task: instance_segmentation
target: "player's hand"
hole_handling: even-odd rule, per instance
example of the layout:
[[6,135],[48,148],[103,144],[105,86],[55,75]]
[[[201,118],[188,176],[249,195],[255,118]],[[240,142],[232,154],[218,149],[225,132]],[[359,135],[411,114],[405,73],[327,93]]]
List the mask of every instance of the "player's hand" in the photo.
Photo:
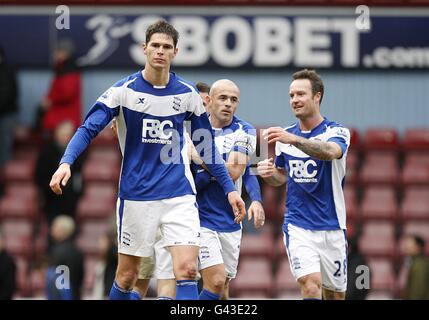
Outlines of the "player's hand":
[[236,223],[240,223],[244,218],[246,213],[245,206],[244,202],[240,196],[237,191],[233,191],[229,193],[228,194],[228,200],[233,210],[235,217],[234,222]]
[[292,144],[296,143],[296,136],[284,130],[283,128],[279,127],[271,127],[263,131],[263,138],[269,142],[267,143],[281,142],[285,144]]
[[118,137],[117,128],[117,123],[116,119],[113,119],[111,124],[110,128],[112,131],[114,137],[116,138]]
[[273,158],[270,158],[259,162],[258,162],[257,166],[257,170],[258,174],[259,175],[263,178],[267,178],[272,177],[275,171],[275,167],[273,162]]
[[250,221],[253,216],[254,221],[254,225],[257,229],[264,225],[265,219],[265,214],[264,209],[262,205],[259,201],[253,201],[250,206],[248,210],[248,220]]
[[65,187],[71,175],[70,165],[66,163],[62,163],[53,175],[49,185],[53,192],[61,196],[62,192],[61,186]]

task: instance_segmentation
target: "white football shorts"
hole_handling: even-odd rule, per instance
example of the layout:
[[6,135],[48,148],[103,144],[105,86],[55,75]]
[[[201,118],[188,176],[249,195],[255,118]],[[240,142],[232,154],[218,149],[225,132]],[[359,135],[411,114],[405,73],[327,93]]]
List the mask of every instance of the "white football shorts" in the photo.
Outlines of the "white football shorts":
[[223,263],[225,267],[226,277],[233,280],[236,276],[239,258],[240,247],[242,235],[242,229],[232,232],[219,232],[211,230],[207,228],[201,227],[201,241],[199,255],[199,271],[209,267]]
[[311,273],[321,273],[322,281],[322,288],[337,292],[345,292],[347,287],[347,242],[344,230],[333,230],[323,231],[307,230],[288,223],[287,228],[288,232],[284,232],[284,241],[292,273],[296,280]]
[[200,240],[199,232],[200,230],[200,224],[195,195],[187,195],[179,197],[152,201],[137,201],[118,199],[117,204],[118,251],[120,253],[142,257],[152,257],[154,254],[154,246],[157,239],[158,228],[160,228],[163,238],[163,246],[169,246],[186,245],[199,246]]

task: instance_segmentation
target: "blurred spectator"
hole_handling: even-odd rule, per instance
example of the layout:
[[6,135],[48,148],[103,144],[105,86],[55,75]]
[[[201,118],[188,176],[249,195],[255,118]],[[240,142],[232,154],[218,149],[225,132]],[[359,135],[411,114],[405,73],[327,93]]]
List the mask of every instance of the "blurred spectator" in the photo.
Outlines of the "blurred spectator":
[[429,299],[429,259],[424,254],[425,242],[422,237],[415,235],[407,235],[404,240],[402,249],[406,258],[405,262],[408,270],[406,284],[403,298],[407,300],[425,300]]
[[99,300],[108,298],[110,292],[111,286],[114,280],[117,267],[118,260],[117,253],[117,248],[116,231],[112,230],[100,237],[99,242],[99,254],[100,260],[96,267],[96,277],[95,281],[93,294],[93,298]]
[[68,182],[67,186],[63,190],[63,194],[59,196],[53,193],[49,186],[49,183],[53,174],[56,170],[67,145],[74,133],[74,125],[69,121],[64,121],[56,127],[52,141],[47,142],[43,149],[40,153],[36,163],[35,176],[35,180],[38,186],[40,193],[44,200],[44,206],[43,211],[45,212],[49,227],[56,215],[63,214],[75,217],[75,213],[78,200],[82,193],[83,188],[82,183],[82,176],[80,174],[85,157],[79,157],[73,165],[73,175]]
[[[7,63],[3,48],[0,45],[0,147],[0,173],[6,161],[10,158],[11,154],[13,134],[13,130],[15,125],[18,110],[17,103],[17,85],[14,71]],[[0,187],[0,195],[1,193],[1,185]]]
[[12,299],[16,289],[16,265],[13,257],[8,254],[5,249],[3,245],[3,237],[0,229],[0,300],[8,300]]
[[[54,219],[50,232],[54,242],[51,250],[49,253],[49,267],[47,273],[47,293],[48,299],[61,300],[80,300],[84,277],[84,257],[82,253],[73,242],[73,237],[75,229],[75,224],[72,218],[68,216],[62,215]],[[69,279],[67,279],[67,273],[60,274],[57,269],[58,266],[68,268]],[[62,289],[57,286],[58,282],[70,285]],[[64,276],[64,282],[57,281],[58,276]],[[66,280],[70,280],[69,284]]]
[[69,39],[62,39],[58,44],[53,54],[54,72],[55,74],[48,93],[41,103],[38,112],[36,123],[37,129],[41,129],[46,133],[51,133],[56,128],[57,124],[66,120],[70,120],[74,125],[74,130],[81,124],[81,77],[80,72],[75,63],[75,50],[74,45]]
[[[357,288],[356,283],[357,278],[362,274],[356,272],[359,265],[367,266],[368,264],[366,259],[361,253],[359,249],[358,242],[357,238],[350,238],[348,241],[348,251],[347,274],[347,283],[346,300],[365,300],[369,292],[369,289],[361,289]],[[370,284],[370,278],[369,281]]]

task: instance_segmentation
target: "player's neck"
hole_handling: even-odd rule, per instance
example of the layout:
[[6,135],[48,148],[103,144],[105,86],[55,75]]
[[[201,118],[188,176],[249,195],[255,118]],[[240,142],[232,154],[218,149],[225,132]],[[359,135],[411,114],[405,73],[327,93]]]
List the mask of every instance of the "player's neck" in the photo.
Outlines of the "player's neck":
[[142,75],[145,80],[154,86],[165,86],[168,84],[170,75],[168,70],[166,69],[155,69],[150,66],[151,65],[146,65],[144,70],[142,71]]
[[301,131],[310,131],[316,127],[322,122],[325,120],[321,114],[317,114],[313,116],[305,119],[301,119],[299,120],[300,126]]
[[221,129],[228,126],[232,123],[232,120],[227,122],[221,121],[217,119],[213,116],[210,116],[209,118],[212,128],[219,129]]

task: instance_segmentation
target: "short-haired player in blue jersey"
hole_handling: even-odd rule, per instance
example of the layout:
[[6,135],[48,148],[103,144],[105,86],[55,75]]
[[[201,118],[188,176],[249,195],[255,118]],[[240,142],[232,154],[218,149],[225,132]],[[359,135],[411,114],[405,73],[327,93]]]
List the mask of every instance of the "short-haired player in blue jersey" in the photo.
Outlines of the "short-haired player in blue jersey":
[[[203,289],[200,295],[200,299],[219,299],[221,295],[226,300],[229,296],[229,282],[236,276],[242,232],[240,224],[235,223],[231,207],[226,200],[219,183],[202,167],[196,167],[194,171],[197,190],[197,201],[199,208],[201,227],[201,242],[199,258],[200,270],[203,281]],[[256,131],[254,127],[234,115],[239,104],[240,90],[234,82],[226,79],[222,79],[215,82],[211,87],[207,105],[207,110],[210,116],[210,122],[215,133],[216,145],[224,159],[229,172],[236,184],[237,190],[241,191],[242,183],[242,177],[246,170],[251,156],[256,148]],[[249,210],[249,218],[254,214],[257,227],[263,224],[264,212],[260,200],[260,188],[255,176],[247,175],[247,185],[254,183],[249,190],[254,200]],[[192,157],[192,161],[200,161]]]
[[191,134],[197,130],[203,130],[211,138],[194,141],[202,144],[205,152],[201,155],[209,170],[218,180],[233,210],[237,222],[242,220],[245,215],[244,203],[237,191],[216,148],[210,124],[200,97],[194,86],[170,71],[170,65],[177,53],[178,31],[170,24],[161,20],[150,25],[146,31],[146,42],[142,46],[146,59],[145,68],[119,81],[104,93],[91,108],[83,124],[77,131],[67,147],[58,169],[53,175],[50,185],[54,193],[61,194],[61,186],[65,186],[71,175],[70,166],[96,135],[116,117],[118,128],[118,138],[123,157],[120,178],[117,211],[118,241],[118,266],[115,279],[110,294],[110,299],[131,300],[131,291],[137,279],[141,257],[152,257],[157,231],[160,226],[164,239],[164,243],[169,249],[172,256],[174,273],[177,283],[176,299],[197,299],[198,293],[195,278],[197,270],[196,264],[199,248],[199,222],[198,211],[196,207],[195,186],[191,172],[187,152],[187,140],[184,136],[184,122],[189,121],[191,125]]
[[294,73],[289,90],[291,108],[298,122],[286,128],[274,127],[267,129],[264,134],[269,143],[276,142],[276,152],[275,165],[271,158],[258,163],[258,172],[267,183],[274,186],[283,185],[287,180],[287,192],[286,209],[283,227],[285,244],[292,273],[300,285],[302,297],[306,299],[321,299],[323,294],[323,299],[344,299],[347,285],[347,261],[346,214],[343,190],[347,152],[350,142],[349,130],[337,123],[329,120],[321,115],[320,106],[324,92],[324,86],[321,78],[315,71],[306,69]]

